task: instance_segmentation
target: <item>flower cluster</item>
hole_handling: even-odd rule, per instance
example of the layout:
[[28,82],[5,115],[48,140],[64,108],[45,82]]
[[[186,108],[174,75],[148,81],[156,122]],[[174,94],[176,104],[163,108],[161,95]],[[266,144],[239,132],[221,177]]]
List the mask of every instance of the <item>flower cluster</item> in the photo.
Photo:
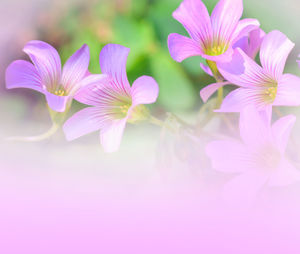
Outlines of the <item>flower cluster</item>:
[[[200,56],[205,59],[206,65],[201,63],[200,67],[209,75],[215,78],[216,82],[200,90],[200,96],[205,104],[213,94],[218,91],[218,99],[213,112],[222,113],[236,112],[240,114],[239,128],[240,139],[227,138],[213,141],[207,144],[206,153],[216,171],[240,174],[225,186],[225,196],[239,198],[242,193],[250,198],[264,185],[275,186],[288,185],[300,179],[300,174],[290,161],[285,153],[291,131],[296,119],[293,115],[282,117],[272,124],[273,114],[273,106],[300,106],[300,78],[291,74],[283,74],[287,59],[294,45],[284,34],[276,30],[266,34],[260,27],[259,21],[255,19],[241,19],[243,12],[243,0],[220,0],[210,15],[202,0],[184,0],[172,16],[182,24],[188,33],[189,37],[177,34],[169,34],[168,45],[171,57],[178,63],[192,56]],[[6,88],[27,88],[35,90],[45,95],[53,121],[64,123],[63,128],[67,140],[73,140],[91,132],[100,130],[100,140],[105,151],[114,152],[118,150],[126,124],[148,120],[176,132],[176,128],[153,117],[145,105],[155,103],[159,90],[158,85],[152,77],[142,76],[129,85],[126,72],[126,62],[130,49],[116,44],[107,44],[100,53],[100,66],[103,74],[92,74],[88,71],[90,54],[88,46],[84,45],[72,55],[62,68],[59,55],[53,47],[43,41],[29,41],[23,50],[29,56],[32,62],[20,60],[13,62],[6,70]],[[88,106],[65,121],[65,114],[70,108],[73,99]],[[223,88],[226,84],[236,87],[223,99]],[[260,65],[255,60],[259,52]],[[190,130],[193,126],[188,125],[190,134]],[[184,128],[184,123],[178,121]]]

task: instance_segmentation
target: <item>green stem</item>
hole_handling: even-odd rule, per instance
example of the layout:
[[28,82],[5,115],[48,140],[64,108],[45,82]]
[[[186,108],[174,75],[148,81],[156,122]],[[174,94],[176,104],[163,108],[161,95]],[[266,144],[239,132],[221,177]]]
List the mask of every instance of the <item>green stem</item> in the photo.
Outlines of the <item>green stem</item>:
[[58,124],[54,123],[53,123],[52,127],[46,132],[40,135],[35,136],[23,137],[17,136],[13,137],[9,137],[5,140],[9,141],[13,141],[28,142],[37,142],[48,139],[49,138],[56,133],[60,126]]
[[165,122],[164,122],[157,118],[152,116],[149,117],[149,122],[154,125],[164,128],[168,129],[169,131],[174,133],[176,132],[174,128]]
[[216,107],[218,110],[222,104],[223,98],[223,87],[220,87],[218,90],[217,98]]

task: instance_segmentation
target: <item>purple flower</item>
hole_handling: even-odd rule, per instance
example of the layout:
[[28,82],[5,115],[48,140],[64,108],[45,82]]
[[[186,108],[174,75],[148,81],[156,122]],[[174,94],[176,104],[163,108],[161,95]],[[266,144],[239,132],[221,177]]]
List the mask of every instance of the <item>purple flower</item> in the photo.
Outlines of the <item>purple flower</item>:
[[100,130],[100,137],[101,143],[106,152],[113,152],[118,150],[126,123],[127,122],[134,122],[147,119],[149,113],[143,104],[150,104],[155,102],[158,96],[159,89],[155,80],[151,77],[147,76],[143,76],[137,79],[131,87],[128,81],[126,71],[126,63],[129,49],[120,45],[110,44],[103,48],[100,54],[100,65],[102,72],[107,77],[100,82],[98,81],[79,90],[75,97],[77,101],[91,106],[84,109],[78,112],[69,119],[65,124],[63,128],[67,139],[72,140],[96,130]]
[[218,111],[221,112],[238,112],[247,105],[254,105],[260,111],[264,110],[273,106],[296,106],[300,105],[300,78],[291,74],[283,74],[284,69],[287,58],[294,45],[285,35],[278,31],[271,31],[264,39],[261,46],[260,55],[260,60],[262,67],[260,66],[240,49],[236,49],[231,62],[225,63],[218,63],[218,68],[222,75],[231,83],[241,87],[228,94]]
[[58,112],[64,112],[78,89],[83,85],[87,83],[85,79],[88,72],[89,60],[90,59],[88,46],[84,45],[68,59],[63,68],[61,68],[61,61],[58,52],[50,45],[41,41],[31,41],[26,44],[23,50],[30,58],[33,64],[27,61],[21,60],[17,60],[10,64],[6,71],[6,86],[8,89],[17,88],[27,88],[35,90],[44,94],[48,104],[51,109]]
[[206,7],[201,0],[184,0],[179,7],[173,14],[173,17],[183,25],[189,34],[191,38],[186,37],[178,34],[170,34],[168,40],[169,50],[173,59],[180,62],[189,57],[199,55],[208,60],[208,64],[212,66],[212,62],[219,62],[228,61],[231,59],[233,52],[232,46],[240,39],[245,36],[251,31],[258,28],[260,24],[256,19],[246,19],[240,20],[243,10],[243,4],[242,0],[220,0],[213,11],[210,17]]
[[272,186],[282,186],[289,185],[300,180],[300,173],[289,161],[285,156],[285,152],[291,131],[296,119],[294,116],[290,115],[277,120],[272,126],[263,118],[254,107],[248,107],[241,111],[240,124],[240,131],[241,141],[232,139],[215,141],[208,144],[206,151],[212,162],[213,168],[221,172],[227,173],[240,174],[225,186],[224,194],[226,199],[231,200],[236,200],[240,201],[245,200],[249,201],[254,198],[256,193],[265,185]]

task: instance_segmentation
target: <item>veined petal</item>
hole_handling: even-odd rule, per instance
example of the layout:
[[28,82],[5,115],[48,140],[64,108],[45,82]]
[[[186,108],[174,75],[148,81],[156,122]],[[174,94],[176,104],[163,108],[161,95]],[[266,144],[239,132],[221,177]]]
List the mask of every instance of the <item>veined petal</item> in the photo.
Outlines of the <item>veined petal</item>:
[[247,54],[250,58],[255,59],[256,56],[261,46],[263,40],[266,34],[262,29],[257,29],[252,31],[251,31],[249,35],[249,48],[247,52]]
[[66,121],[63,127],[64,132],[67,140],[70,141],[95,131],[100,130],[100,128],[104,126],[105,117],[104,119],[103,116],[103,111],[101,108],[95,107],[88,107],[76,113]]
[[200,68],[207,74],[212,77],[213,77],[213,74],[210,68],[206,65],[202,63],[200,63]]
[[37,69],[42,81],[42,84],[46,86],[48,91],[54,90],[59,85],[61,78],[61,61],[57,51],[50,45],[44,42],[40,41],[29,41],[25,46],[23,50],[26,54],[28,54]]
[[110,153],[115,152],[119,149],[123,134],[126,125],[127,118],[122,119],[114,121],[110,124],[100,130],[100,140],[105,152],[106,152]]
[[295,168],[286,158],[283,158],[281,162],[280,166],[269,179],[268,184],[270,186],[285,186],[293,184],[299,181],[300,181],[300,171]]
[[258,110],[254,107],[253,106],[249,106],[247,107],[246,107],[241,111],[239,125],[240,131],[240,135],[243,141],[247,146],[252,147],[258,147],[270,142],[271,140],[271,131],[269,123],[267,119],[262,117]]
[[72,96],[76,89],[74,88],[78,88],[78,83],[83,79],[86,74],[88,70],[89,62],[90,58],[89,49],[87,45],[85,44],[68,59],[63,68],[62,79],[62,84],[65,90],[69,92]]
[[214,38],[218,38],[218,42],[222,44],[222,43],[227,44],[230,42],[231,37],[233,34],[242,15],[243,11],[243,1],[241,0],[220,0],[214,9],[211,15],[211,20],[214,34]]
[[170,34],[168,38],[168,46],[170,54],[173,59],[178,62],[181,62],[187,58],[194,56],[201,55],[202,57],[203,53],[201,47],[196,41],[187,37],[177,34],[173,33],[175,34]]
[[7,89],[18,88],[27,88],[42,92],[41,78],[40,78],[39,74],[36,69],[30,62],[21,60],[17,60],[10,64],[6,70],[6,87]]
[[279,31],[275,30],[266,35],[262,43],[260,53],[260,57],[261,63],[264,69],[276,80],[280,78],[284,70],[285,65],[287,58],[294,46],[294,44],[288,39],[286,35],[285,35]]
[[268,181],[268,175],[258,174],[252,171],[248,171],[236,177],[225,185],[223,193],[223,197],[226,202],[233,203],[236,205],[246,206],[251,205],[254,201],[258,193]]
[[173,14],[173,17],[181,23],[185,28],[193,39],[199,43],[203,46],[207,42],[212,41],[212,37],[213,35],[210,17],[206,7],[201,0],[184,0]]
[[290,74],[285,74],[279,79],[278,84],[277,92],[273,105],[280,106],[299,106],[300,104],[300,78],[294,75]]
[[248,35],[251,31],[256,30],[259,28],[260,24],[258,20],[254,19],[244,19],[239,21],[237,26],[232,36],[233,44],[243,37]]
[[257,108],[257,110],[265,110],[265,109],[268,105],[264,102],[262,98],[261,93],[258,89],[242,88],[238,88],[231,92],[225,97],[221,106],[219,110],[215,110],[215,112],[241,112],[245,107],[249,106],[253,106]]
[[46,95],[46,100],[50,108],[55,111],[60,112],[64,112],[66,109],[67,104],[68,104],[72,98],[71,96],[59,96],[51,93],[47,91],[44,91],[45,97]]
[[220,88],[226,85],[228,85],[231,83],[227,82],[219,82],[221,83],[217,83],[211,84],[203,88],[200,92],[200,96],[205,104],[206,101],[207,102],[208,99]]
[[130,95],[130,85],[127,78],[126,67],[127,58],[129,53],[130,49],[120,45],[114,44],[109,44],[104,47],[100,53],[100,66],[103,74],[107,74],[109,76],[113,79],[112,86],[117,90],[125,95]]
[[290,115],[283,117],[276,121],[272,126],[272,132],[278,147],[282,153],[284,153],[286,149],[291,132],[292,129],[296,121],[296,117],[293,115]]
[[249,163],[250,161],[249,154],[245,146],[241,143],[236,141],[230,140],[224,140],[220,141],[214,141],[209,143],[206,148],[206,152],[207,156],[211,159],[212,165],[215,170],[227,173],[234,173],[243,172],[248,169]]
[[256,86],[260,86],[270,80],[270,78],[266,76],[262,68],[252,59],[243,52],[240,48],[236,48],[231,62],[217,63],[218,69],[225,79],[234,84],[243,87],[247,87],[252,88]]
[[101,98],[99,93],[97,93],[97,90],[101,89],[104,85],[108,84],[112,80],[107,75],[103,74],[92,74],[83,79],[79,84],[80,88],[77,91],[74,96],[74,99],[84,104],[86,104],[92,106],[96,106],[100,104]]
[[132,98],[132,103],[133,105],[146,104],[151,104],[155,102],[158,96],[159,90],[159,88],[157,83],[152,77],[148,76],[143,76],[139,78],[133,83],[131,92]]

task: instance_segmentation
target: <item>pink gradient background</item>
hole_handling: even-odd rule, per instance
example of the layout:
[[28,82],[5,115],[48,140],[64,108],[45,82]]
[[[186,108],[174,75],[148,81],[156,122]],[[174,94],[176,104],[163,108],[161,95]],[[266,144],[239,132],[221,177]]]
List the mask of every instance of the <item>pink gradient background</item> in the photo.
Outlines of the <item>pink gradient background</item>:
[[[208,170],[209,163],[203,154],[204,143],[198,145],[199,155],[191,160],[189,166],[169,154],[162,154],[157,142],[160,132],[157,128],[142,125],[127,128],[119,154],[105,155],[100,148],[98,134],[93,134],[71,143],[65,142],[61,132],[53,140],[35,144],[10,143],[2,141],[3,137],[11,136],[15,134],[28,135],[41,132],[49,126],[46,109],[29,102],[20,95],[4,92],[3,85],[0,91],[0,254],[107,254],[111,253],[130,254],[182,254],[296,254],[300,253],[300,184],[284,188],[276,188],[264,191],[252,207],[245,207],[241,204],[226,205],[221,198],[222,187],[229,177]],[[4,69],[11,60],[12,51],[17,49],[8,47],[12,41],[16,42],[19,51],[27,40],[34,38],[36,34],[26,31],[34,24],[36,14],[48,1],[37,1],[6,0],[0,2],[0,45],[1,55],[0,64],[2,81]],[[297,45],[289,61],[295,62],[300,43],[298,30],[300,3],[294,0],[280,1],[245,1],[245,7],[252,16],[263,20],[267,29],[282,29]],[[293,142],[299,144],[299,119],[293,131]],[[33,111],[38,112],[39,118],[33,118],[28,114],[28,121],[24,121],[23,116]],[[300,116],[298,108],[292,108],[284,111]],[[16,100],[13,107],[7,107],[8,100]],[[291,71],[299,74],[296,64]],[[25,97],[33,92],[25,91]],[[157,162],[157,157],[164,158]]]

